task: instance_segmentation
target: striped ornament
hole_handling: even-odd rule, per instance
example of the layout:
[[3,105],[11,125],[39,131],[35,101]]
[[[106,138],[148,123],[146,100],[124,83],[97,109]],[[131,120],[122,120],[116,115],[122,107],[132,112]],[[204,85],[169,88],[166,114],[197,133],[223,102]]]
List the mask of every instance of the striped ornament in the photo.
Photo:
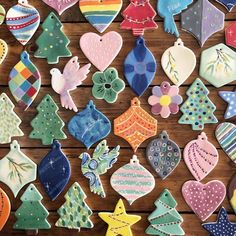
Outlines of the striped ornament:
[[103,33],[108,27],[110,25],[121,9],[122,5],[122,0],[80,0],[79,3],[81,12],[93,27],[94,27],[101,33]]
[[6,16],[6,22],[7,26],[10,31],[14,36],[22,45],[26,45],[27,43],[32,37],[36,31],[40,23],[40,17],[39,13],[34,7],[29,4],[27,0],[18,0],[18,4],[9,9]]
[[223,122],[225,123],[221,123],[217,128],[215,134],[218,141],[222,148],[232,161],[236,163],[236,127],[234,124],[227,122]]
[[125,165],[117,170],[112,176],[110,181],[113,188],[116,191],[128,201],[130,205],[136,200],[151,192],[154,189],[155,185],[155,180],[151,173],[140,164],[138,158],[137,160],[137,156],[134,155],[130,161],[130,163]]

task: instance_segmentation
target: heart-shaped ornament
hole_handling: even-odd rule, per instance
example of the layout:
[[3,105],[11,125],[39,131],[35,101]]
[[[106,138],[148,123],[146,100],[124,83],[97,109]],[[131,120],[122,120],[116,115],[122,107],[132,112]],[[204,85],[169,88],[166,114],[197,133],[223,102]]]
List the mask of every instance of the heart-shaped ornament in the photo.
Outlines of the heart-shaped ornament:
[[196,180],[200,181],[203,179],[214,169],[218,162],[219,156],[218,152],[214,145],[209,142],[207,137],[205,133],[203,132],[197,137],[199,138],[190,142],[185,146],[183,156],[184,156],[184,160],[188,168]]
[[121,9],[122,5],[122,0],[108,0],[104,1],[98,0],[80,0],[79,3],[80,9],[82,13],[88,21],[98,32],[103,33],[109,26],[118,14]]
[[209,182],[205,184],[203,184],[197,181],[190,180],[190,181],[185,182],[183,186],[182,187],[182,194],[186,202],[189,206],[194,212],[201,220],[202,221],[204,221],[210,217],[213,213],[220,205],[223,201],[226,195],[226,190],[225,186],[221,181],[215,180]]
[[116,32],[112,31],[100,36],[92,32],[86,33],[80,38],[80,47],[83,52],[85,55],[96,68],[103,72],[112,62],[118,54],[121,49],[123,42],[121,35]]
[[1,198],[0,205],[0,232],[6,223],[9,217],[11,209],[11,206],[9,198],[5,192],[0,188],[0,200]]
[[1,39],[0,40],[0,64],[2,64],[6,57],[8,52],[8,47],[5,41]]
[[219,124],[215,132],[216,137],[220,145],[224,151],[235,164],[236,162],[236,127],[234,124],[227,122],[226,122]]

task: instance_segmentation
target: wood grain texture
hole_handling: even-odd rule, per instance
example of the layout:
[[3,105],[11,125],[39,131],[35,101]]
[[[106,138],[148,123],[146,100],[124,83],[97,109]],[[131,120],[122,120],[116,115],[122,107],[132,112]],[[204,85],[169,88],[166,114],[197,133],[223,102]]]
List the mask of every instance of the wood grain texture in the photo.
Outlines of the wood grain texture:
[[[111,133],[107,139],[110,147],[121,146],[119,160],[109,172],[101,177],[107,196],[105,200],[91,193],[88,186],[88,181],[83,176],[80,169],[81,161],[78,156],[86,150],[83,145],[69,135],[65,125],[64,129],[69,139],[61,141],[64,153],[68,156],[72,169],[72,176],[69,183],[63,192],[53,203],[45,193],[39,181],[35,180],[35,184],[43,196],[43,203],[50,213],[49,220],[52,225],[52,230],[39,231],[39,236],[50,236],[54,235],[65,236],[69,233],[71,236],[78,235],[85,236],[89,235],[104,236],[107,226],[96,214],[101,211],[113,211],[117,201],[121,197],[110,187],[110,178],[113,172],[128,162],[134,153],[127,142]],[[29,122],[37,115],[36,107],[44,96],[49,93],[60,107],[59,114],[66,124],[75,113],[61,108],[58,95],[50,88],[50,69],[56,67],[62,70],[68,59],[60,59],[59,65],[48,65],[44,59],[33,58],[33,54],[36,49],[35,40],[42,31],[41,27],[26,47],[22,47],[12,36],[4,24],[0,28],[0,38],[4,39],[9,46],[9,52],[5,61],[0,67],[0,92],[6,92],[15,103],[8,89],[8,76],[11,69],[19,60],[22,50],[27,50],[30,54],[32,60],[39,69],[42,76],[42,87],[38,96],[30,108],[24,113],[17,105],[15,111],[22,120],[21,127],[26,136],[17,138],[24,153],[32,159],[35,163],[39,164],[41,160],[49,151],[50,147],[41,145],[40,140],[31,140],[28,136],[32,129]],[[148,225],[147,216],[155,209],[154,202],[164,188],[168,188],[179,203],[177,209],[184,218],[183,227],[187,236],[204,236],[209,234],[201,227],[200,221],[186,204],[181,194],[181,188],[184,182],[193,178],[182,159],[177,169],[163,182],[154,172],[146,160],[145,149],[151,138],[141,145],[137,152],[141,164],[154,175],[156,182],[156,187],[150,194],[138,200],[131,207],[124,201],[128,212],[142,216],[142,220],[132,228],[134,236],[145,236],[144,231]],[[56,211],[65,201],[63,196],[74,181],[79,182],[87,195],[86,201],[94,211],[92,219],[95,226],[92,230],[79,232],[53,226],[58,218]],[[128,85],[115,104],[109,105],[101,100],[95,100],[92,96],[91,91],[92,83],[91,78],[96,69],[92,66],[90,75],[83,85],[71,93],[80,111],[85,107],[89,99],[93,99],[98,108],[112,121],[130,107],[130,100],[135,96]],[[160,65],[160,60],[164,51],[171,46],[177,40],[174,36],[164,33],[162,19],[157,15],[158,29],[144,32],[147,45],[154,55],[158,63],[158,68],[155,79],[150,87],[140,99],[142,107],[150,113],[150,107],[146,101],[151,94],[151,86],[159,85],[163,80],[168,80]],[[79,47],[79,38],[88,31],[96,32],[80,12],[77,4],[65,12],[60,18],[63,23],[64,31],[71,41],[69,47],[73,54],[78,56],[82,66],[88,62]],[[156,117],[158,121],[158,134],[163,130],[167,131],[170,137],[183,149],[188,142],[196,138],[200,132],[192,131],[191,126],[178,124],[178,120],[182,113],[163,119],[160,116]],[[221,149],[215,137],[214,132],[217,125],[205,125],[205,131],[209,139],[217,148],[220,156],[218,165],[202,182],[207,182],[214,179],[222,180],[226,186],[231,176],[236,172],[236,167],[233,163]],[[194,37],[186,32],[180,30],[182,39],[186,46],[192,49],[197,57],[197,66],[193,73],[180,89],[180,94],[186,99],[185,93],[189,86],[198,76],[200,57],[201,51],[211,46],[224,42],[224,30],[215,34],[205,43],[204,48],[200,48]],[[125,80],[123,74],[123,62],[127,54],[134,46],[135,40],[131,32],[119,29],[119,25],[122,19],[121,14],[119,14],[106,32],[113,30],[121,34],[125,43],[120,53],[111,65],[117,69],[121,78]],[[15,220],[14,213],[21,204],[20,197],[26,188],[26,186],[21,190],[16,199],[6,185],[0,182],[0,186],[8,195],[12,204],[12,214],[6,225],[0,233],[0,236],[25,235],[25,231],[16,231],[12,229]],[[218,91],[223,90],[231,91],[235,88],[236,80],[223,88],[216,89],[204,80],[210,92],[209,96],[217,108],[215,113],[220,123],[224,121],[223,115],[227,105],[218,95]],[[33,5],[39,10],[42,22],[52,9],[40,0],[28,0]],[[236,19],[236,7],[231,13],[227,13],[226,9],[215,0],[210,1],[226,14],[225,28]],[[229,213],[231,221],[236,221],[235,216],[226,197],[223,203]],[[0,158],[4,157],[9,151],[9,145],[0,145]],[[13,0],[3,2],[4,7],[8,9],[17,2]],[[123,0],[123,9],[129,4],[129,0]],[[215,221],[217,212],[207,221]],[[176,20],[179,28],[180,17],[176,16]],[[155,7],[157,1],[151,0],[151,4]],[[234,118],[228,121],[236,123],[236,119]],[[93,153],[94,145],[89,152]]]

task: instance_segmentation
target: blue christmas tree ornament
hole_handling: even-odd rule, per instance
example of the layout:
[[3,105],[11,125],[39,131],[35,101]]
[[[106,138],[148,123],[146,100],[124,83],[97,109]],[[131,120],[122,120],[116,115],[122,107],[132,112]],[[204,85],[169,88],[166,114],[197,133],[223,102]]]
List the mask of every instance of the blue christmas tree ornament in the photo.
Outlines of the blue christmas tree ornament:
[[68,182],[71,175],[71,170],[70,163],[68,159],[62,151],[61,149],[61,145],[58,140],[54,140],[51,151],[43,158],[38,167],[39,178],[46,192],[52,200],[55,200],[59,194],[63,191]]
[[124,65],[124,73],[127,80],[129,84],[132,89],[138,96],[142,96],[142,95],[146,90],[152,82],[155,76],[157,66],[156,61],[153,55],[150,50],[146,47],[144,38],[139,36],[136,40],[136,46],[128,55],[125,60]]

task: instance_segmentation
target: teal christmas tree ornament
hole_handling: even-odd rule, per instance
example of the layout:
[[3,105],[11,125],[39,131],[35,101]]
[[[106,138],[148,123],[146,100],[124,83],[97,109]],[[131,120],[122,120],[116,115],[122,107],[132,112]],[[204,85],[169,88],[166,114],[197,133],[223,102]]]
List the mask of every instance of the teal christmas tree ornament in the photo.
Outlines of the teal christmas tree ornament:
[[111,129],[111,124],[109,120],[103,113],[96,109],[96,107],[93,102],[94,101],[90,100],[85,109],[78,113],[69,121],[68,126],[68,130],[71,135],[76,139],[84,144],[87,148],[88,149],[95,143],[104,138],[110,133]]

